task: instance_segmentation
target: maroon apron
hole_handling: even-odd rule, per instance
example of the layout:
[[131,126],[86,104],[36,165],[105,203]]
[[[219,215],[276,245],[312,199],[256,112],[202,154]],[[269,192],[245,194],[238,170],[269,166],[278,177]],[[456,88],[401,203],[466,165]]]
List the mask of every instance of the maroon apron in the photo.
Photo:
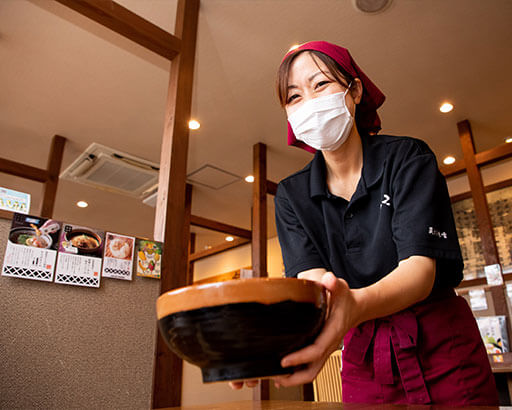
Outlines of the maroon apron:
[[455,295],[453,288],[435,292],[424,301],[393,315],[365,322],[348,332],[344,340],[342,376],[343,402],[370,403],[389,403],[467,405],[498,405],[498,395],[485,348],[472,313],[464,298]]

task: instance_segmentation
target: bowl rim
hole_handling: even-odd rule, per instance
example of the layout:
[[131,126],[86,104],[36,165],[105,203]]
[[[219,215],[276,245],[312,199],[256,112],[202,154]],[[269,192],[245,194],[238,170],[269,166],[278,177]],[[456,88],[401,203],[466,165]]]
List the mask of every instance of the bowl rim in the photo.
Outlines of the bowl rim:
[[159,320],[171,314],[203,308],[235,303],[248,303],[252,302],[270,304],[289,300],[297,302],[306,302],[313,303],[320,308],[326,305],[327,297],[326,289],[320,283],[306,279],[288,278],[244,278],[218,282],[193,285],[178,288],[164,293],[158,297],[156,304],[157,316]]

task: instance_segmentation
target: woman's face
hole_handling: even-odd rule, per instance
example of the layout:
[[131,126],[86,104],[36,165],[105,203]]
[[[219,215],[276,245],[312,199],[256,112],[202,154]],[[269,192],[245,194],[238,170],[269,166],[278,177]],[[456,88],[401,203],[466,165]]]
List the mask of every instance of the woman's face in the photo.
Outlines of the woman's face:
[[[290,67],[288,79],[288,91],[285,108],[288,117],[307,101],[322,96],[342,92],[347,89],[348,84],[343,85],[337,82],[330,73],[327,67],[323,62],[307,52],[303,52],[295,58]],[[350,93],[347,93],[346,100],[347,107],[353,116],[355,112],[355,103]]]

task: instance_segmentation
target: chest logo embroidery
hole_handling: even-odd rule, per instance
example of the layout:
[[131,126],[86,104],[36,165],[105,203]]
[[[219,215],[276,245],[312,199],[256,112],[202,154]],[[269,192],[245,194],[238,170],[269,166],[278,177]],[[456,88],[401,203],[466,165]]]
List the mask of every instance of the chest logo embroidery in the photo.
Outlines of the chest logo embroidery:
[[381,201],[380,208],[382,208],[382,205],[385,205],[389,207],[391,206],[390,199],[391,201],[391,197],[389,195],[385,194],[383,194],[383,200]]
[[447,239],[447,234],[446,232],[442,232],[430,226],[428,232],[428,234],[439,238]]

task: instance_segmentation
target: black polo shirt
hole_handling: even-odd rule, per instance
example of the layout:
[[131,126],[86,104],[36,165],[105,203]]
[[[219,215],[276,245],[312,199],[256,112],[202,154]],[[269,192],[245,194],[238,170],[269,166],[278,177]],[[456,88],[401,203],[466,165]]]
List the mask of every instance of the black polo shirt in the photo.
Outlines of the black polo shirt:
[[317,152],[313,160],[303,169],[280,182],[275,197],[276,223],[287,277],[295,277],[300,272],[314,268],[324,268],[347,281],[351,288],[365,287],[376,282],[397,267],[399,261],[414,255],[428,256],[436,260],[436,286],[456,286],[462,279],[463,264],[445,179],[439,171],[434,154],[424,142],[413,138],[378,135],[362,137],[363,157],[362,174],[355,192],[349,201],[331,194],[327,188],[325,162],[321,152]]

